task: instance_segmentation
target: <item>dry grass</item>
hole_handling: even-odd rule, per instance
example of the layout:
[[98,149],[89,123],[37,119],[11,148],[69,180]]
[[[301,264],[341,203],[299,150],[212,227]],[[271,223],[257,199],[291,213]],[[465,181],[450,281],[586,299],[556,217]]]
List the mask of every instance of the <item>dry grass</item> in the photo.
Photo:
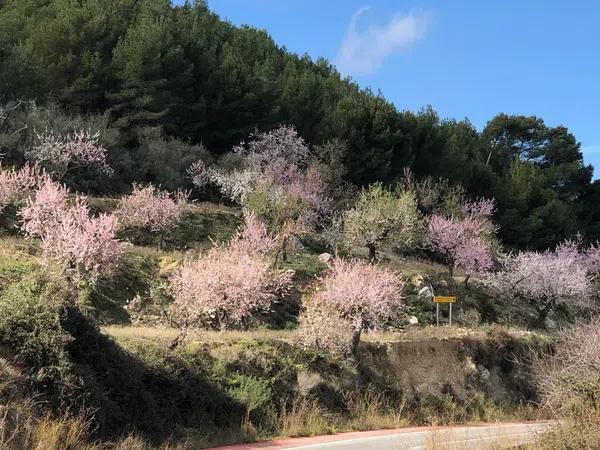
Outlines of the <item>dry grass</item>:
[[[503,334],[515,338],[545,338],[544,334],[529,331],[517,328],[511,328],[497,325],[491,326],[482,325],[476,328],[465,328],[457,326],[446,326],[408,327],[404,332],[367,332],[362,334],[362,340],[368,342],[396,342],[442,340],[467,338],[485,339],[496,334]],[[216,342],[263,341],[284,341],[292,343],[294,339],[294,330],[272,330],[263,329],[259,330],[239,331],[217,331],[201,330],[188,334],[188,343],[201,342]],[[130,340],[135,339],[152,341],[163,344],[172,342],[179,334],[179,330],[174,328],[137,326],[107,326],[102,329],[104,333],[118,340]]]
[[404,415],[404,402],[397,404],[391,404],[382,393],[369,390],[360,395],[351,395],[346,397],[346,402],[351,418],[349,425],[351,429],[359,431],[382,429],[398,428],[409,425],[410,421]]
[[[469,435],[459,434],[457,430],[449,429],[444,430],[436,430],[429,434],[426,440],[424,450],[469,450],[475,448],[483,448],[475,446],[474,442],[469,442]],[[494,450],[521,448],[527,438],[511,429],[498,428],[482,435],[472,436],[472,438],[483,438],[487,449]]]
[[100,447],[89,443],[89,434],[90,422],[82,418],[71,418],[66,416],[59,419],[46,418],[37,422],[34,433],[35,435],[35,443],[33,447],[36,450],[77,450],[81,449],[90,450],[100,450]]
[[[196,342],[235,342],[245,340],[267,341],[280,340],[289,340],[293,332],[286,330],[262,330],[240,331],[228,331],[222,332],[218,331],[200,330],[189,334],[188,341],[191,345]],[[132,326],[107,326],[102,328],[102,332],[118,340],[132,340],[132,339],[153,341],[159,343],[170,343],[179,335],[180,331],[176,328],[158,327]]]
[[315,399],[299,398],[293,400],[292,405],[283,405],[279,417],[279,432],[282,437],[290,437],[311,436],[329,434],[335,431],[334,421],[323,409]]
[[16,236],[0,236],[0,256],[13,256],[15,252],[20,252],[33,255],[37,252],[39,245],[37,241]]
[[496,325],[488,325],[484,324],[473,328],[468,328],[457,326],[450,326],[446,325],[440,326],[410,327],[406,328],[403,332],[380,332],[364,333],[361,339],[371,342],[391,342],[414,341],[461,339],[467,337],[471,338],[484,339],[494,335],[504,334],[514,338],[531,338],[535,337],[544,338],[545,334],[529,331],[521,328]]

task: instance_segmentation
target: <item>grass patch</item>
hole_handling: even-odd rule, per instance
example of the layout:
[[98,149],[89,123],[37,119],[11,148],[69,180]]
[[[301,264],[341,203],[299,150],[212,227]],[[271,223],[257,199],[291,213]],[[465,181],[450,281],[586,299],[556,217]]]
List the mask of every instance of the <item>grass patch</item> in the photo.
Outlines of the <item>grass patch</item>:
[[[183,216],[179,223],[165,233],[163,244],[165,250],[207,249],[212,246],[214,242],[223,242],[230,239],[242,223],[241,213],[238,209],[206,203],[208,204],[193,205]],[[131,228],[120,231],[119,236],[122,240],[141,246],[158,248],[160,241],[160,235],[142,229]]]

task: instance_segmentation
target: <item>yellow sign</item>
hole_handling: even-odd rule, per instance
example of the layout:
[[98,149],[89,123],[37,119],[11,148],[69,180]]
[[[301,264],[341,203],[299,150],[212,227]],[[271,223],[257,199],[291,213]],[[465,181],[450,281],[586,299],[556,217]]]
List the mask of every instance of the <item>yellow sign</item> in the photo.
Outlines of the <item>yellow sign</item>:
[[433,298],[433,302],[440,303],[455,303],[456,301],[456,297],[454,296],[434,296]]

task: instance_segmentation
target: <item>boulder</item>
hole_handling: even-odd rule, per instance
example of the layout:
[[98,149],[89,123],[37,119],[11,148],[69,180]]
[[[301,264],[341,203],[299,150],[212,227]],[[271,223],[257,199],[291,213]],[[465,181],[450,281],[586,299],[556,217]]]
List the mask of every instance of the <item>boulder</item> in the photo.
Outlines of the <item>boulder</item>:
[[322,253],[318,255],[318,260],[323,263],[326,264],[330,262],[332,258],[332,255],[328,253]]
[[417,325],[419,322],[418,318],[415,316],[408,316],[407,320],[409,325]]

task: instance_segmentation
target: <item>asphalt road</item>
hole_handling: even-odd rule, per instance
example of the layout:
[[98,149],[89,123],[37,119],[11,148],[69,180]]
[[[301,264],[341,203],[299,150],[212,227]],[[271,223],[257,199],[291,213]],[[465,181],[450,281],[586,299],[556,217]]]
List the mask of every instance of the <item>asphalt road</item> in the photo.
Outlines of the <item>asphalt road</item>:
[[425,427],[367,432],[346,433],[338,435],[291,439],[223,447],[218,448],[225,450],[266,449],[347,450],[479,450],[502,447],[508,448],[531,441],[540,433],[551,427],[553,423],[511,423],[509,424],[493,424],[473,426],[434,427]]

